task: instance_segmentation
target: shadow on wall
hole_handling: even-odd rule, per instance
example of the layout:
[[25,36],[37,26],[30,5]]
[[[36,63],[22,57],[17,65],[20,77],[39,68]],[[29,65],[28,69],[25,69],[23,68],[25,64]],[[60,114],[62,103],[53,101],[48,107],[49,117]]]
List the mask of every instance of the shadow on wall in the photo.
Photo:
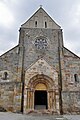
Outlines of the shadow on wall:
[[0,106],[0,112],[7,112],[7,110]]

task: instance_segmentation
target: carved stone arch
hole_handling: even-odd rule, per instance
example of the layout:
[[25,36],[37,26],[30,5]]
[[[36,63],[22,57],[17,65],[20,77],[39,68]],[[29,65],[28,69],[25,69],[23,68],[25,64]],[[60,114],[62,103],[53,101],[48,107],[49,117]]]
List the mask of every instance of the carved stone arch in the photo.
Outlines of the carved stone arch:
[[46,104],[47,108],[46,109],[56,112],[59,112],[59,95],[58,80],[58,74],[56,70],[51,66],[43,59],[42,58],[40,59],[27,70],[26,69],[25,76],[25,84],[24,99],[24,112],[26,113],[27,110],[34,110],[36,105],[35,103],[35,99],[39,97],[35,97],[36,95],[36,94],[40,93],[40,95],[44,94],[44,92],[45,92],[47,100],[47,106]]
[[35,40],[34,45],[35,43],[35,48],[38,50],[43,50],[47,49],[48,45],[48,41],[49,42],[47,38],[44,36],[38,36],[40,37],[36,37]]
[[25,85],[27,85],[25,89],[25,93],[24,106],[24,112],[25,114],[27,110],[32,110],[36,109],[35,105],[36,107],[35,100],[35,94],[37,93],[41,93],[42,96],[43,92],[44,94],[45,92],[47,97],[46,98],[47,102],[46,107],[47,105],[46,109],[56,112],[58,112],[59,108],[58,106],[59,102],[58,91],[59,90],[55,88],[55,81],[51,78],[49,78],[51,77],[43,74],[38,74],[36,75],[35,75],[31,78],[29,80],[27,84]]
[[46,75],[42,74],[39,74],[31,78],[28,84],[28,87],[31,88],[35,89],[35,86],[40,83],[42,83],[46,85],[47,89],[47,90],[51,89],[54,83],[54,82],[51,78]]

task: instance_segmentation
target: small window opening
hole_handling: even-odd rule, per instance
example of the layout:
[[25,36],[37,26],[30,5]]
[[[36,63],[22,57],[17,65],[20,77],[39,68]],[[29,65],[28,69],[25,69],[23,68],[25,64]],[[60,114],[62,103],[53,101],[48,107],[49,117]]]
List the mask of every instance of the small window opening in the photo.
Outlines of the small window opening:
[[47,28],[47,22],[45,22],[45,28]]
[[78,77],[77,73],[76,75],[75,73],[74,76],[75,82],[79,82]]
[[8,74],[7,72],[4,72],[4,80],[7,80]]
[[35,21],[35,27],[37,27],[37,21]]

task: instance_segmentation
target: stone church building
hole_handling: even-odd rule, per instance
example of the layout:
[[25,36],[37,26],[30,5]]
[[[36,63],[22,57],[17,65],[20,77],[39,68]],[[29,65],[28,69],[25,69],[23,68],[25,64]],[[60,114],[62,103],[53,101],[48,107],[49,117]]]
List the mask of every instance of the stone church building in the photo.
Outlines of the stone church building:
[[2,55],[0,57],[0,108],[2,108],[6,110],[6,111],[19,112],[26,113],[32,111],[44,111],[42,110],[55,114],[75,114],[80,114],[80,57],[79,57],[65,47],[64,48],[63,37],[63,33],[61,28],[46,12],[41,6],[25,23],[21,25],[19,32],[19,44],[13,48]]

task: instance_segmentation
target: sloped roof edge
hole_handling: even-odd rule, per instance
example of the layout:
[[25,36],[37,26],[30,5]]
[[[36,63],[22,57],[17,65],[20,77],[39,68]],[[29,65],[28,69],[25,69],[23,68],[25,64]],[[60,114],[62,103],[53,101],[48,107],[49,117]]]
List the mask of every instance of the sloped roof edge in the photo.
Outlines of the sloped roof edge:
[[33,14],[26,22],[24,22],[21,26],[21,27],[31,19],[41,8],[50,18],[57,26],[61,28],[62,27],[58,25],[47,12],[41,7],[34,13]]
[[75,56],[80,59],[80,57],[71,51],[65,47],[64,46],[62,47],[71,53]]
[[6,54],[19,46],[20,45],[16,45],[16,46],[7,51],[1,55],[0,56],[1,57],[5,55]]

